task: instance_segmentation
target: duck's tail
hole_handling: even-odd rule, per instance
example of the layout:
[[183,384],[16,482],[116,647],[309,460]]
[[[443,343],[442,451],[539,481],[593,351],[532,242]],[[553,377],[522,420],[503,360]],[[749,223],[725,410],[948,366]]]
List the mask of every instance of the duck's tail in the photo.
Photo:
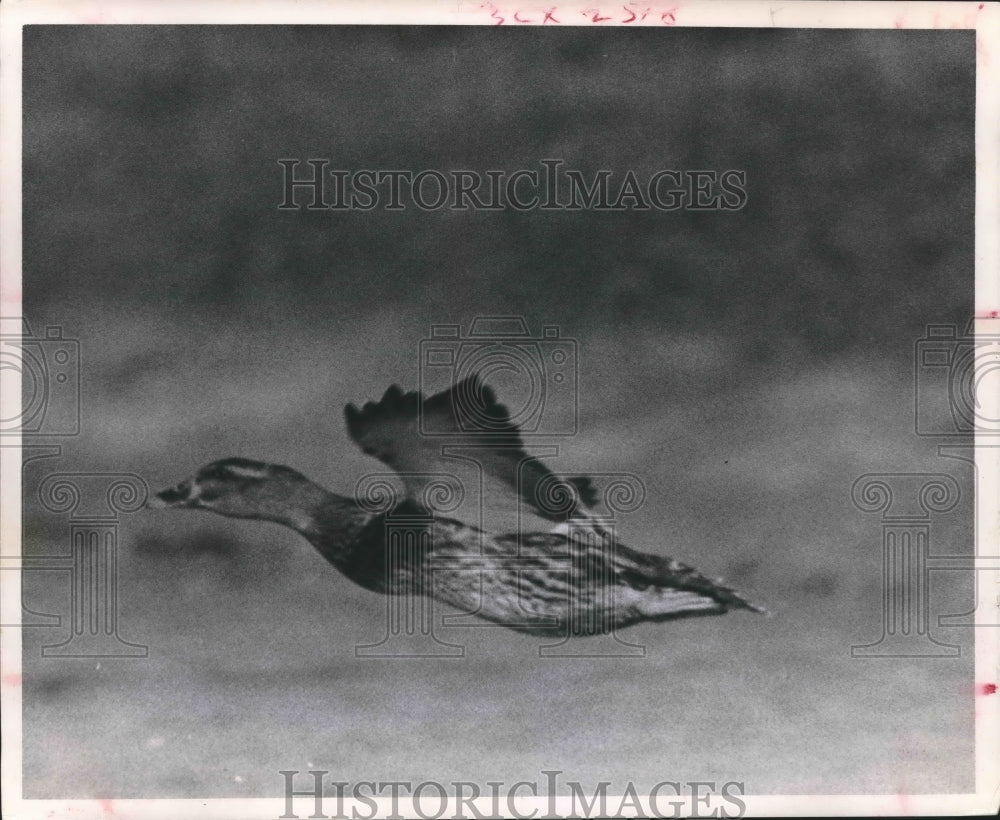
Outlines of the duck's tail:
[[649,586],[661,593],[651,597],[672,600],[679,593],[686,593],[692,604],[697,597],[704,609],[716,612],[744,609],[760,614],[767,614],[767,610],[749,600],[741,593],[729,586],[720,578],[710,578],[691,567],[671,558],[641,553],[619,546],[617,556],[621,569],[623,580],[631,586],[640,589]]

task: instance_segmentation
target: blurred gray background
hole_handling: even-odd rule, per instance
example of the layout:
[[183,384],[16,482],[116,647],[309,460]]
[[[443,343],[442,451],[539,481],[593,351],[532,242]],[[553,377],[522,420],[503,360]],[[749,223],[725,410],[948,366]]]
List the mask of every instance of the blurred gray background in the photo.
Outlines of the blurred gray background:
[[[974,32],[959,31],[33,26],[24,30],[24,312],[36,328],[57,324],[81,345],[82,429],[58,459],[27,468],[25,551],[38,556],[66,551],[67,521],[41,513],[31,491],[50,470],[137,472],[158,490],[213,459],[237,455],[292,465],[331,490],[349,494],[359,476],[381,468],[350,445],[342,425],[342,404],[377,397],[391,382],[417,387],[419,343],[436,323],[469,323],[476,315],[522,314],[534,333],[551,323],[579,344],[579,435],[561,442],[560,470],[637,473],[649,488],[647,503],[620,525],[625,542],[725,577],[774,613],[634,626],[622,636],[647,647],[645,659],[539,659],[537,639],[497,629],[466,630],[464,660],[356,659],[353,646],[380,638],[385,601],[345,580],[296,535],[277,526],[165,511],[130,514],[121,523],[121,635],[150,646],[148,660],[41,659],[38,646],[63,639],[58,629],[25,629],[25,785],[27,797],[203,797],[280,795],[279,769],[327,769],[338,779],[536,779],[545,767],[582,781],[741,780],[749,793],[957,792],[973,788],[972,638],[967,629],[938,630],[938,638],[964,646],[961,659],[851,659],[850,647],[881,635],[880,522],[851,506],[850,484],[864,472],[950,472],[970,491],[971,472],[913,434],[913,347],[928,323],[967,323],[973,308]],[[332,168],[518,170],[555,157],[582,171],[746,170],[748,203],[740,212],[282,212],[280,158],[330,158]],[[934,525],[935,552],[972,553],[971,491]],[[39,611],[67,610],[63,573],[28,573],[24,596]],[[934,582],[933,615],[971,609],[971,578],[940,572]]]

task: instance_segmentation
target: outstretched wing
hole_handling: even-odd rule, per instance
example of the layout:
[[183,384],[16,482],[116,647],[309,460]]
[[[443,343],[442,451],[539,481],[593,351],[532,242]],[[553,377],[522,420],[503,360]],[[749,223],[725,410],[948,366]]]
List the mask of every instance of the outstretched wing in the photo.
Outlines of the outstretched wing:
[[344,408],[349,435],[365,451],[400,475],[408,498],[429,507],[427,495],[436,477],[451,476],[457,479],[465,498],[462,510],[447,510],[448,515],[492,532],[523,532],[540,527],[532,518],[541,516],[549,525],[584,516],[583,508],[595,504],[596,492],[588,478],[557,476],[526,450],[517,426],[510,421],[508,409],[498,402],[493,390],[474,375],[427,399],[418,392],[405,392],[393,384],[378,402],[369,402],[359,409],[351,403]]

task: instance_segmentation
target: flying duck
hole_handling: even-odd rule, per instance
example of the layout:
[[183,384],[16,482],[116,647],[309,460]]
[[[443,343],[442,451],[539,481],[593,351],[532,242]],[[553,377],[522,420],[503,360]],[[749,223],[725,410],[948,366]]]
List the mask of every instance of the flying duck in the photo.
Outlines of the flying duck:
[[232,457],[215,462],[150,499],[150,507],[208,510],[224,516],[276,522],[298,531],[340,572],[364,588],[387,595],[430,596],[466,612],[517,631],[542,636],[597,635],[639,622],[724,613],[734,609],[763,612],[734,590],[671,558],[639,552],[617,542],[613,529],[596,512],[599,496],[590,478],[558,476],[525,450],[521,432],[490,387],[473,375],[430,398],[392,385],[378,402],[345,406],[347,430],[354,443],[393,471],[363,478],[352,497],[333,494],[289,467]]

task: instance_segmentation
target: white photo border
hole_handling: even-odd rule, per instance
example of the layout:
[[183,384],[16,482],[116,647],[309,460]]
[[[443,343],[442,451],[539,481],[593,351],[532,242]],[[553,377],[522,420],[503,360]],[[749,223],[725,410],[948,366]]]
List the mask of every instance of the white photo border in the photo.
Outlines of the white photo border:
[[[21,152],[22,26],[33,24],[113,25],[118,24],[380,24],[642,26],[909,29],[974,29],[976,33],[976,333],[1000,334],[1000,6],[995,2],[837,2],[801,0],[778,5],[748,0],[717,0],[713,2],[648,2],[655,12],[642,20],[601,20],[596,23],[584,12],[596,5],[590,0],[515,3],[510,0],[439,2],[432,0],[300,1],[169,2],[138,0],[9,0],[0,7],[0,143],[2,154],[0,189],[0,307],[4,316],[21,316]],[[1000,696],[982,696],[1000,677],[1000,629],[978,628],[975,637],[975,792],[968,794],[793,795],[745,795],[746,816],[948,815],[995,814],[1000,806]],[[0,637],[3,726],[2,762],[3,816],[10,818],[276,818],[285,812],[285,798],[254,799],[30,800],[22,798],[21,630],[4,628]],[[1000,447],[976,435],[977,480],[976,529],[977,555],[995,560],[1000,550]],[[21,543],[21,445],[16,437],[0,450],[1,539],[5,545]],[[0,615],[3,623],[18,623],[21,616],[20,572],[0,572]],[[3,418],[18,417],[21,398],[19,373],[3,370],[0,413]],[[977,601],[997,601],[1000,588],[1000,569],[976,572]],[[520,812],[544,814],[550,809],[549,797],[518,797]],[[296,797],[294,806],[300,818],[313,814],[312,797]],[[556,812],[566,815],[572,810],[568,798],[555,798]],[[1000,605],[986,607],[994,626],[1000,626]],[[1000,395],[993,408],[985,408],[989,418],[1000,418]],[[412,804],[402,797],[399,810],[414,817]],[[389,798],[378,798],[380,814],[388,813]],[[480,799],[480,809],[489,813],[488,798]],[[686,812],[697,812],[689,799]]]

